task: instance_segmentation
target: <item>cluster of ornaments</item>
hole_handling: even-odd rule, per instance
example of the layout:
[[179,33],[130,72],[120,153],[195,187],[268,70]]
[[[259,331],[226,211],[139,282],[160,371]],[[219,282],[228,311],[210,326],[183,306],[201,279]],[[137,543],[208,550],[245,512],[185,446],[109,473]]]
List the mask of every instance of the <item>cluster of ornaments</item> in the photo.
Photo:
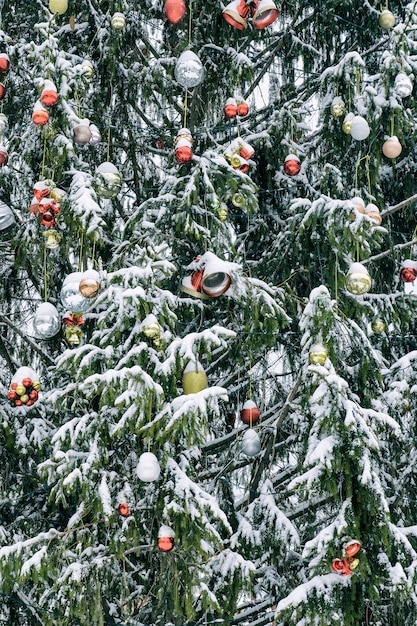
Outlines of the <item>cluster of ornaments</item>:
[[92,300],[97,296],[100,288],[100,274],[95,270],[89,269],[83,272],[73,272],[66,277],[63,283],[60,296],[63,306],[68,310],[63,319],[65,326],[65,337],[70,346],[76,346],[80,344],[83,334],[81,327],[84,323],[84,319],[81,314],[89,308]]
[[249,114],[249,104],[240,96],[236,96],[227,99],[223,109],[224,114],[226,118],[231,120],[237,118],[247,117]]
[[193,140],[191,133],[188,128],[182,128],[179,132],[175,140],[174,145],[174,155],[175,159],[179,164],[183,164],[188,162],[192,160],[193,156],[193,152],[192,148]]
[[56,105],[58,101],[58,93],[55,84],[50,80],[48,79],[44,81],[44,86],[39,99],[36,102],[33,108],[32,117],[33,123],[38,126],[43,126],[47,124],[50,118],[48,108]]
[[38,399],[39,392],[41,388],[41,384],[38,376],[33,369],[25,366],[18,369],[12,380],[9,391],[6,395],[12,407],[21,406],[31,407]]
[[225,8],[222,13],[223,17],[228,24],[239,30],[245,30],[248,25],[248,20],[251,16],[254,28],[259,29],[264,29],[273,23],[279,16],[279,12],[273,0],[232,0]]
[[231,143],[224,153],[226,159],[233,169],[242,171],[244,173],[248,172],[249,166],[249,159],[253,156],[255,151],[252,146],[248,143],[239,138]]
[[[34,196],[30,206],[30,213],[35,216],[44,227],[48,229],[56,229],[56,216],[61,212],[61,207],[58,200],[62,199],[64,192],[56,187],[53,181],[47,180],[36,182],[33,189]],[[54,230],[47,235],[45,233],[46,242],[46,246],[51,249],[55,248],[59,245],[60,237],[59,233]]]
[[191,275],[185,276],[182,281],[181,287],[181,291],[189,295],[206,300],[218,297],[226,293],[232,283],[231,272],[239,267],[236,263],[227,262],[222,260],[213,253],[208,251],[196,258],[193,264],[195,268]]
[[[378,206],[373,203],[368,203],[367,206],[361,197],[355,197],[350,200],[358,213],[366,215],[375,225],[380,226],[382,223],[382,217]],[[355,220],[356,216],[353,212],[350,219]]]
[[356,540],[352,540],[345,545],[344,555],[340,558],[333,559],[331,566],[333,571],[342,576],[348,576],[352,574],[359,564],[359,558],[356,556],[359,552],[361,548],[360,542]]

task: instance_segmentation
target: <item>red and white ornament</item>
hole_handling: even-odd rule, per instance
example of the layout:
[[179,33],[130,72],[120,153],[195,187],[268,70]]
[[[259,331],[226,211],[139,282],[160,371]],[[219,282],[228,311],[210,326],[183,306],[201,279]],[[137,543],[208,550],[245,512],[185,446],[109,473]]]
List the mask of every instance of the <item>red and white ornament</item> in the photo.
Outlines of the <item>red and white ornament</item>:
[[249,399],[244,403],[240,413],[240,417],[243,423],[252,426],[258,423],[260,419],[260,412],[256,405],[253,401]]
[[296,176],[300,172],[301,168],[301,164],[299,158],[294,154],[290,154],[285,158],[284,165],[284,172],[289,176]]

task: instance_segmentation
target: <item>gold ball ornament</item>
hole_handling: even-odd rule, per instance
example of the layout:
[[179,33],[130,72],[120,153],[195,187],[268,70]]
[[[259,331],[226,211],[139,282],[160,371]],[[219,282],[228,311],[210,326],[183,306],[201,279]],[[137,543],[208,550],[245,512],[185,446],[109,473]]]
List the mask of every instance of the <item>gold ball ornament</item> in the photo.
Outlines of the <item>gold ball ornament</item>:
[[92,298],[96,297],[99,291],[100,287],[100,275],[96,270],[90,269],[85,271],[82,275],[79,285],[79,290],[82,295],[86,298]]
[[41,387],[41,382],[39,380],[35,380],[32,382],[32,386],[36,391],[40,391]]
[[184,394],[189,395],[187,394],[197,393],[202,390],[208,387],[207,377],[205,372],[202,366],[198,361],[194,362],[190,361],[184,370],[182,380],[182,385]]
[[115,30],[122,30],[124,29],[126,24],[126,20],[124,14],[120,12],[115,12],[112,17],[111,20],[111,27]]
[[58,14],[62,15],[63,14],[67,11],[68,7],[68,1],[66,0],[49,0],[49,10],[54,14]]
[[315,344],[310,348],[309,355],[309,363],[311,364],[324,365],[327,359],[328,353],[327,348],[322,344]]
[[82,71],[82,76],[83,76],[87,79],[91,79],[94,73],[94,69],[92,63],[88,60],[84,60],[81,65]]
[[141,325],[141,332],[147,337],[151,339],[155,339],[160,337],[161,333],[161,328],[159,324],[155,315],[150,313],[143,321]]
[[335,98],[334,96],[330,109],[331,113],[334,117],[338,117],[342,116],[345,112],[346,107],[342,97],[338,96],[336,96]]
[[376,334],[380,334],[384,332],[385,330],[385,323],[382,319],[378,318],[377,318],[372,321],[371,326],[372,331]]
[[348,113],[345,117],[343,122],[342,125],[342,130],[345,134],[349,135],[351,134],[351,130],[352,122],[354,115],[353,113]]
[[375,204],[371,203],[369,203],[365,208],[365,213],[376,225],[380,226],[382,223],[382,217],[380,213],[379,209]]
[[346,290],[355,295],[362,295],[368,292],[371,288],[372,284],[372,280],[368,272],[364,266],[360,263],[352,263],[349,269],[348,273],[346,277]]
[[232,199],[232,203],[235,207],[240,208],[246,205],[246,201],[245,197],[242,193],[238,192],[237,192],[233,194]]
[[17,386],[15,390],[16,392],[19,396],[23,396],[26,392],[26,387],[23,385],[21,384],[17,385]]
[[218,217],[221,222],[225,222],[227,220],[228,216],[228,209],[226,204],[224,203],[222,203],[217,209],[217,213]]
[[395,25],[395,17],[392,12],[387,9],[383,10],[379,17],[379,23],[380,27],[386,30],[388,30],[394,27]]
[[382,147],[382,151],[385,156],[392,159],[397,157],[401,154],[402,150],[402,146],[397,136],[390,136],[384,143]]

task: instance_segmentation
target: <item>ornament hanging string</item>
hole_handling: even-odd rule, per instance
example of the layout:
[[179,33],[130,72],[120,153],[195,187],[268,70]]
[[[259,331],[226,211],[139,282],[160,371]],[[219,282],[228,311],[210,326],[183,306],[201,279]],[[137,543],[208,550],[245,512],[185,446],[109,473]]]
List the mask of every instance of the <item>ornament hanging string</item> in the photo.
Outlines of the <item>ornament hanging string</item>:
[[44,302],[47,302],[48,298],[47,287],[47,249],[45,245],[44,250],[44,268],[43,266],[44,274]]
[[83,256],[84,236],[84,232],[81,228],[80,230],[81,234],[80,239],[80,246],[79,265],[79,271],[81,272],[83,268]]

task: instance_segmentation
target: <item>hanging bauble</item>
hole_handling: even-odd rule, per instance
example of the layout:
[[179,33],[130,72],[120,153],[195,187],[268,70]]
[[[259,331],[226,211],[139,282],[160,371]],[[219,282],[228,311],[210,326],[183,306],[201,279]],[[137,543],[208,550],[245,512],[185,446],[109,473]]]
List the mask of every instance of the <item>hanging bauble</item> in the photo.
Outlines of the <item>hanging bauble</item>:
[[342,116],[345,112],[346,107],[342,97],[338,96],[335,96],[332,101],[330,109],[331,113],[334,117],[338,117]]
[[174,153],[175,160],[180,164],[183,164],[191,161],[193,157],[193,151],[190,142],[186,139],[182,138],[177,141],[175,146]]
[[81,294],[80,289],[80,282],[83,276],[82,272],[73,272],[66,277],[63,283],[60,296],[63,306],[70,311],[75,312],[84,312],[90,307],[90,301]]
[[90,60],[86,59],[81,63],[82,74],[85,78],[90,79],[91,79],[94,73],[94,69],[93,65]]
[[193,88],[201,83],[204,77],[204,69],[200,60],[196,54],[190,50],[185,50],[180,56],[177,61],[174,72],[177,82],[183,87],[187,89]]
[[82,119],[79,124],[73,127],[73,138],[75,143],[79,145],[85,145],[89,143],[91,139],[90,123],[88,119]]
[[240,151],[239,153],[241,157],[247,161],[254,156],[255,151],[253,147],[248,143],[244,141],[240,141]]
[[345,547],[345,553],[346,557],[351,558],[357,554],[360,550],[361,546],[360,542],[354,539],[348,542]]
[[41,339],[48,339],[56,335],[61,326],[61,319],[55,306],[48,302],[43,302],[38,307],[35,313],[33,321],[33,327],[35,332],[35,336]]
[[[351,199],[351,201],[355,208],[359,213],[364,214],[365,212],[365,204],[361,197],[355,197]],[[352,219],[355,219],[355,214],[351,214]]]
[[375,318],[371,323],[371,327],[372,331],[376,334],[380,334],[384,332],[386,327],[385,322],[380,318]]
[[44,107],[39,99],[35,104],[33,110],[32,116],[32,120],[34,124],[40,126],[44,126],[49,120],[49,114],[45,107]]
[[301,164],[299,158],[294,154],[290,154],[285,158],[284,165],[284,172],[289,176],[296,176],[300,172],[301,168]]
[[82,330],[79,326],[67,326],[65,329],[65,337],[68,343],[72,347],[80,345],[83,338],[84,334]]
[[14,214],[10,208],[10,207],[0,200],[0,231],[4,231],[11,226],[15,224],[15,219]]
[[61,236],[56,230],[51,228],[51,229],[44,231],[43,235],[45,238],[45,247],[48,249],[53,250],[58,248],[62,237]]
[[49,9],[51,13],[56,14],[57,13],[61,15],[65,13],[67,11],[68,7],[68,1],[66,0],[49,0]]
[[53,228],[57,225],[55,220],[54,215],[51,211],[45,211],[45,212],[41,214],[40,219],[41,224],[45,226],[47,228]]
[[167,552],[171,551],[174,547],[175,541],[174,542],[175,534],[172,528],[166,525],[162,525],[158,531],[157,544],[158,549],[162,552]]
[[240,416],[241,420],[244,424],[250,425],[252,426],[258,423],[260,419],[260,412],[256,405],[251,399],[245,401],[240,412]]
[[228,216],[228,208],[226,204],[225,203],[221,203],[221,204],[217,209],[217,214],[220,221],[223,222],[227,220]]
[[354,295],[361,295],[368,292],[370,290],[372,283],[371,277],[363,264],[357,262],[351,264],[346,277],[346,289]]
[[48,181],[41,180],[43,181],[38,181],[34,184],[33,191],[35,197],[38,201],[39,202],[44,198],[46,198],[51,193],[51,189],[52,185],[50,183],[53,181]]
[[2,145],[0,145],[0,167],[6,166],[8,162],[9,158],[8,152],[7,152],[6,148]]
[[97,167],[95,174],[95,188],[98,195],[103,198],[108,199],[114,198],[120,191],[122,184],[122,178],[116,167],[111,162],[104,162]]
[[261,447],[261,442],[258,433],[254,429],[250,428],[243,435],[241,442],[241,447],[242,451],[246,456],[253,457],[259,454]]
[[4,84],[2,83],[0,83],[0,100],[3,100],[6,94],[6,88]]
[[277,8],[273,0],[259,0],[255,4],[255,11],[251,10],[253,15],[252,22],[256,29],[263,29],[270,25],[279,17],[279,13]]
[[309,363],[312,364],[324,365],[327,359],[328,353],[326,346],[320,343],[312,345],[309,351]]
[[138,478],[144,482],[153,482],[159,479],[160,473],[160,466],[157,457],[153,453],[149,452],[144,452],[139,458],[138,464],[136,470]]
[[173,24],[177,24],[181,22],[184,17],[186,12],[186,8],[184,0],[165,0],[164,7],[164,12],[165,16],[169,22]]
[[41,385],[38,374],[31,368],[26,366],[23,366],[18,369],[12,379],[9,392],[8,392],[7,396],[12,406],[32,406],[38,398],[38,393],[41,389]]
[[82,295],[83,296],[88,299],[95,298],[99,292],[100,286],[100,275],[96,270],[92,269],[88,269],[82,273],[81,279],[79,285],[79,290]]
[[379,24],[381,28],[388,30],[394,27],[395,25],[395,18],[392,12],[387,9],[386,9],[381,12],[381,13],[379,17]]
[[147,337],[151,339],[159,338],[161,334],[161,328],[155,315],[153,314],[148,314],[142,322],[140,326],[141,332]]
[[208,384],[207,377],[203,367],[198,361],[190,361],[185,368],[183,372],[182,381],[183,393],[187,395],[188,394],[198,393],[198,392],[207,388]]
[[397,136],[390,136],[384,143],[382,147],[382,151],[385,156],[392,159],[396,158],[400,155],[402,150],[402,146]]
[[123,13],[119,12],[115,12],[112,17],[111,20],[111,27],[115,30],[123,30],[125,27],[126,23],[126,19]]
[[408,75],[401,71],[396,77],[394,85],[394,89],[397,95],[401,98],[405,98],[411,95],[413,90],[413,86],[411,81]]
[[365,213],[376,225],[380,226],[382,222],[382,217],[380,213],[379,208],[373,203],[369,203],[365,208]]
[[130,514],[129,507],[127,503],[126,502],[122,502],[118,504],[117,509],[118,513],[123,517],[128,517]]
[[239,30],[245,30],[247,26],[247,19],[250,12],[250,8],[247,4],[245,0],[232,0],[225,8],[222,13],[224,19],[231,25]]
[[237,104],[236,99],[232,98],[228,98],[225,105],[223,110],[225,115],[227,119],[232,119],[236,117],[238,113],[238,108]]
[[338,559],[333,559],[331,566],[334,572],[342,576],[347,576],[353,573],[350,568],[347,559],[342,559],[336,558]]
[[249,113],[249,104],[243,98],[239,97],[236,98],[237,106],[237,115],[240,117],[246,117]]
[[0,74],[4,74],[8,72],[10,67],[10,61],[9,56],[5,53],[0,53]]
[[369,136],[370,128],[367,122],[363,117],[359,115],[355,115],[352,119],[350,133],[353,139],[360,141],[365,139]]
[[90,124],[90,127],[89,127],[91,135],[89,142],[89,144],[94,146],[99,144],[100,143],[102,138],[100,132],[98,128],[95,124]]
[[352,121],[354,117],[354,113],[347,113],[342,124],[342,130],[345,134],[350,135],[351,131]]
[[410,259],[404,260],[401,264],[400,277],[403,282],[407,283],[414,282],[417,277],[417,262]]
[[46,106],[53,106],[57,104],[58,100],[58,95],[57,90],[53,82],[49,80],[44,80],[44,87],[41,93],[40,99],[42,104]]

